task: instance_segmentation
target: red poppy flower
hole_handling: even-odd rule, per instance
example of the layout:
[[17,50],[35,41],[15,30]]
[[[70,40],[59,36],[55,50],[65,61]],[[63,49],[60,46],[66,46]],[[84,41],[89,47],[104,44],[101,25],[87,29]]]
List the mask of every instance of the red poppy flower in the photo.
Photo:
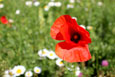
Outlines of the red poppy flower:
[[78,25],[75,19],[72,19],[71,16],[67,15],[63,15],[58,18],[56,20],[51,28],[51,32],[50,33],[52,38],[56,40],[64,40],[64,41],[57,44],[55,50],[56,53],[59,57],[68,62],[83,62],[88,60],[92,58],[91,57],[88,46],[88,43],[92,43],[91,42],[90,36],[88,31],[87,31],[83,28]]
[[0,19],[1,23],[4,24],[8,24],[8,21],[5,16],[2,16]]

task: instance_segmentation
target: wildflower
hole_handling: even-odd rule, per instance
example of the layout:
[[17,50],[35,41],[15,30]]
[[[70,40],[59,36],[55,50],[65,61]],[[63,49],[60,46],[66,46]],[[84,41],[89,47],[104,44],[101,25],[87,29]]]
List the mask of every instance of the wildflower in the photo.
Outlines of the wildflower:
[[6,16],[2,16],[0,19],[1,23],[4,24],[8,24],[8,20],[7,20]]
[[62,59],[57,59],[56,62],[56,64],[60,67],[64,66],[64,62],[63,64]]
[[97,6],[102,6],[104,4],[101,2],[96,3],[99,5]]
[[77,22],[77,18],[76,17],[72,17],[73,20],[74,18]]
[[88,31],[87,31],[83,28],[78,25],[75,19],[72,19],[71,16],[67,15],[63,15],[61,16],[57,19],[56,20],[51,28],[51,32],[50,33],[52,38],[58,40],[66,40],[63,42],[57,43],[55,50],[56,54],[62,59],[68,62],[83,62],[88,60],[92,58],[91,57],[88,46],[88,43],[91,43],[90,35]]
[[47,11],[48,11],[50,7],[46,5],[45,7],[44,5],[44,10]]
[[75,70],[76,70],[75,73],[76,76],[81,77],[82,77],[82,74],[79,67],[77,66]]
[[48,5],[50,7],[54,6],[55,4],[55,2],[49,2]]
[[8,74],[9,72],[9,70],[7,70],[3,73]]
[[43,49],[43,50],[38,51],[38,55],[41,57],[46,57],[49,51],[47,49]]
[[107,60],[103,60],[102,62],[102,66],[108,66],[108,64],[109,64]]
[[87,28],[83,25],[79,25],[83,28],[85,29]]
[[32,1],[27,1],[25,2],[26,6],[32,6]]
[[[4,74],[6,75],[6,77],[9,76],[9,77],[14,76],[14,73],[12,69],[9,70],[6,70]],[[5,76],[4,77],[5,77]]]
[[55,4],[53,4],[57,7],[60,7],[61,6],[61,2],[55,2]]
[[77,65],[76,70],[80,70],[80,69]]
[[94,28],[91,26],[87,26],[88,31],[89,30],[92,30]]
[[49,51],[47,56],[49,59],[53,59],[57,58],[56,54],[52,51]]
[[10,75],[6,74],[4,75],[2,76],[4,77],[12,77]]
[[7,20],[11,23],[15,22],[11,19]]
[[41,72],[41,68],[39,67],[35,67],[34,70],[35,73],[40,74]]
[[74,8],[74,5],[70,4],[69,5],[68,3],[67,8]]
[[13,71],[16,76],[20,76],[20,75],[24,74],[25,70],[26,70],[24,66],[20,65],[16,66],[13,68]]
[[40,4],[40,2],[36,1],[35,3],[34,1],[34,6],[39,6]]
[[25,77],[32,77],[33,75],[34,74],[30,71],[28,71],[25,73]]
[[80,70],[76,70],[75,73],[76,76],[80,76],[78,75],[82,72]]
[[76,1],[74,0],[68,0],[71,2],[69,3],[74,3]]
[[0,4],[0,8],[3,8],[4,6],[4,4]]
[[81,71],[78,76],[78,77],[82,77],[83,75],[83,73]]
[[16,13],[17,15],[20,14],[20,10],[16,10]]

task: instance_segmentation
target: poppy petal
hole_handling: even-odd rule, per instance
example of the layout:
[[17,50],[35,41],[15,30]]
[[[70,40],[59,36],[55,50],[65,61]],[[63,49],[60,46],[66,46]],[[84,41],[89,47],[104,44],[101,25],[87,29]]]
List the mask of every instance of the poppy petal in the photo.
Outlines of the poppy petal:
[[50,34],[53,39],[60,40],[64,40],[63,36],[60,32],[60,30],[63,30],[61,29],[64,25],[68,25],[65,23],[70,22],[72,21],[70,21],[71,17],[72,16],[67,15],[63,15],[61,16],[57,19],[56,20],[51,28],[51,30]]
[[73,46],[65,42],[61,42],[57,44],[56,47],[55,51],[58,56],[64,60],[68,62],[72,62],[70,63],[75,62],[80,62],[89,61],[87,60],[91,59],[91,55],[88,48],[88,45],[86,44],[83,46]]
[[89,32],[77,24],[77,22],[73,19],[72,18],[72,23],[71,24],[73,25],[70,25],[73,31],[74,31],[73,34],[75,32],[79,34],[80,34],[81,38],[79,42],[76,44],[81,44],[82,45],[86,44],[91,43],[91,40]]
[[4,24],[8,24],[8,21],[5,16],[2,16],[0,19],[1,23]]

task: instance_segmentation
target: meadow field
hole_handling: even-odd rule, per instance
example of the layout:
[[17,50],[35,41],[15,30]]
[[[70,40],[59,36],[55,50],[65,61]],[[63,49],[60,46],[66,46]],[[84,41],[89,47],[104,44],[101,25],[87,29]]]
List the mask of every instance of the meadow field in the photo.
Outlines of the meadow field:
[[[0,0],[0,77],[115,77],[115,0]],[[89,44],[89,48],[92,58],[86,62],[79,62],[69,63],[59,58],[55,53],[55,48],[56,44],[60,41],[53,40],[50,35],[50,31],[51,27],[56,19],[62,15],[69,15],[75,19],[80,26],[84,28],[90,33],[91,41],[93,41]],[[1,21],[3,16],[7,21],[7,23],[4,23]]]

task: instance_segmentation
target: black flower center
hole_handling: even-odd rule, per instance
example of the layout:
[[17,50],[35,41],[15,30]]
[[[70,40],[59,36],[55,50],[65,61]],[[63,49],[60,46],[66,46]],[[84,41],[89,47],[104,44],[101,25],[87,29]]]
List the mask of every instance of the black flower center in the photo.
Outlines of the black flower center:
[[78,33],[74,33],[71,37],[71,41],[75,42],[76,44],[80,39],[80,35]]

